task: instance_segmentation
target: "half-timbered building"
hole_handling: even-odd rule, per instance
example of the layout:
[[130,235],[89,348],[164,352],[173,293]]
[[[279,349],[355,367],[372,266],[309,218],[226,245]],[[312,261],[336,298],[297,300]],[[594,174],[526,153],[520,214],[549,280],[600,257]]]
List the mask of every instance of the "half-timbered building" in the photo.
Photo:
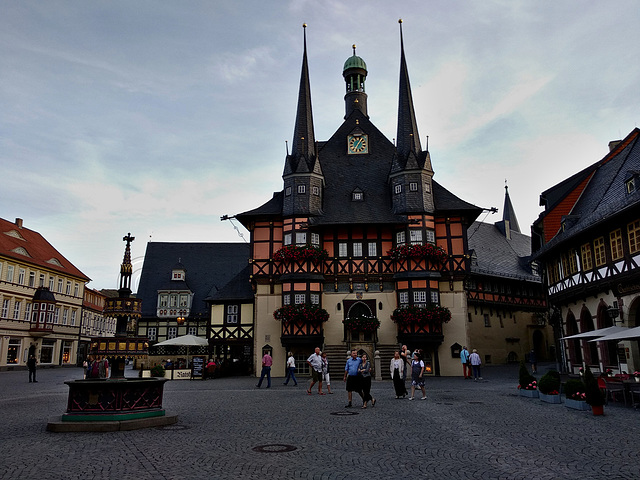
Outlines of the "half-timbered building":
[[[640,305],[640,131],[637,127],[623,140],[609,143],[610,151],[602,159],[545,191],[540,195],[540,203],[546,208],[533,226],[535,256],[544,267],[550,305],[555,307],[561,323],[560,336],[566,337],[612,326],[634,327],[639,325],[638,313]],[[570,371],[576,372],[586,364],[596,371],[632,371],[640,369],[640,354],[637,340],[592,342],[590,338],[573,338],[562,341],[562,360]]]
[[283,372],[287,351],[293,351],[300,366],[317,345],[327,352],[332,363],[342,369],[346,350],[356,348],[372,356],[379,350],[385,368],[400,342],[423,351],[428,375],[460,375],[454,345],[467,342],[467,312],[464,280],[470,268],[466,231],[483,209],[462,200],[436,181],[428,148],[423,148],[417,125],[401,32],[399,99],[396,141],[388,140],[369,118],[366,91],[367,65],[355,52],[344,63],[345,99],[344,121],[327,141],[317,141],[314,132],[306,43],[305,39],[293,142],[284,162],[283,189],[261,206],[235,216],[251,232],[251,279],[255,292],[255,357],[269,349],[274,357],[274,372]]

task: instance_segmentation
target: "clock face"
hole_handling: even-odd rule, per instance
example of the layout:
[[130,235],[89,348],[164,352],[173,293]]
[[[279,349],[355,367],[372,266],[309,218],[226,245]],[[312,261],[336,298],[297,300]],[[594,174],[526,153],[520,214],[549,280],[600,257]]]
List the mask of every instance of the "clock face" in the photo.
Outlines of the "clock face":
[[348,138],[348,154],[361,154],[368,153],[368,139],[366,135],[349,135]]

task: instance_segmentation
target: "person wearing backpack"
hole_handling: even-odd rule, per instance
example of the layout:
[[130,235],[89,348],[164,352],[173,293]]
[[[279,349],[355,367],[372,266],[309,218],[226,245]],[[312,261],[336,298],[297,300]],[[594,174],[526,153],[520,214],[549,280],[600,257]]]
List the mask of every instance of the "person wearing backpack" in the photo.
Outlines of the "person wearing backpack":
[[470,358],[470,354],[466,346],[463,346],[460,355],[462,365],[463,369],[463,375],[465,379],[471,379],[472,377],[471,373]]

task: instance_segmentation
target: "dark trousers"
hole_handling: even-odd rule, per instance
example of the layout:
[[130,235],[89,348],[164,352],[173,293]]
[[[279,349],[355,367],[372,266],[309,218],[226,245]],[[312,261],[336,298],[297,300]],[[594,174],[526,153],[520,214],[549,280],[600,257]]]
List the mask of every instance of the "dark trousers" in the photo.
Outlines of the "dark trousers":
[[36,370],[34,369],[29,369],[29,382],[36,382]]
[[271,387],[271,377],[270,373],[271,371],[271,367],[269,366],[264,366],[263,368],[262,366],[261,376],[259,381],[257,385],[259,387],[261,387],[263,379],[264,379],[265,375],[267,376],[267,388]]

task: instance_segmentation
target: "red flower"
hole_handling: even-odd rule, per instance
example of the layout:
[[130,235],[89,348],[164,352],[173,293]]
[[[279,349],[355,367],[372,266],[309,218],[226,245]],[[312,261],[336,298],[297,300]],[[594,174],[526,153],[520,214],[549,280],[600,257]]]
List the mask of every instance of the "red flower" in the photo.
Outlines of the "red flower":
[[429,304],[425,307],[419,307],[411,305],[395,309],[391,317],[394,322],[401,325],[415,324],[422,325],[438,325],[449,322],[451,318],[451,313],[448,308],[433,304]]
[[287,323],[292,322],[315,323],[320,323],[325,322],[329,319],[329,315],[326,310],[316,305],[297,304],[299,305],[286,305],[274,311],[273,315],[275,319]]
[[326,259],[328,257],[328,253],[326,250],[316,246],[305,246],[289,245],[281,248],[273,254],[273,259],[277,261],[304,261],[308,260],[315,261]]
[[388,250],[387,254],[395,259],[414,258],[428,258],[436,262],[442,263],[446,261],[448,256],[444,248],[428,243],[424,245],[400,245],[389,250]]
[[342,321],[345,326],[348,330],[355,331],[372,332],[376,330],[380,325],[380,321],[375,317],[367,317],[362,315],[360,316],[347,318]]

